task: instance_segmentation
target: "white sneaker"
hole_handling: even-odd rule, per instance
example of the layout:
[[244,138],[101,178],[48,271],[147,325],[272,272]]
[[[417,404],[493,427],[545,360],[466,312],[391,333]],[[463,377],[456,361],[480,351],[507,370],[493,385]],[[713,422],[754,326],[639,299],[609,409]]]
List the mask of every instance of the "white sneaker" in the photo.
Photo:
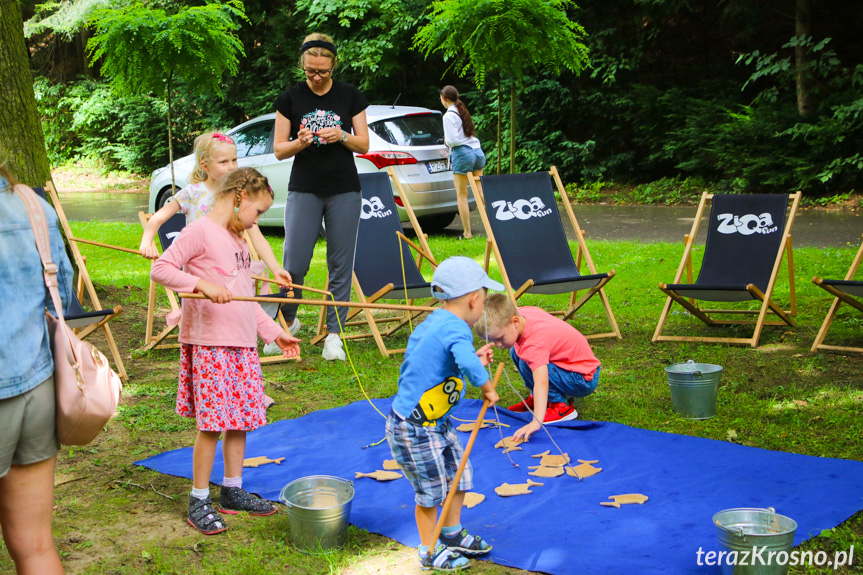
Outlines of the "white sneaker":
[[301,328],[301,324],[300,322],[296,317],[293,322],[289,327],[289,332],[291,336],[295,336],[300,330]]
[[265,345],[263,349],[263,354],[268,356],[277,355],[282,355],[283,352],[276,342],[272,342]]
[[331,333],[326,337],[322,354],[323,359],[328,360],[338,360],[345,361],[346,356],[341,339],[339,334]]

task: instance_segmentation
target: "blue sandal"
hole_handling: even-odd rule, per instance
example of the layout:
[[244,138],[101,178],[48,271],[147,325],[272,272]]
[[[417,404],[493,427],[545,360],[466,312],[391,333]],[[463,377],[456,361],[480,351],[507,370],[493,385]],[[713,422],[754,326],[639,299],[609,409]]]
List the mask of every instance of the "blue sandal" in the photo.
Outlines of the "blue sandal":
[[469,568],[470,564],[469,560],[460,553],[450,550],[443,544],[439,544],[426,556],[420,556],[421,569],[425,570],[446,571],[457,571]]
[[460,532],[451,537],[447,537],[441,534],[439,540],[443,544],[449,549],[470,556],[481,555],[490,552],[493,547],[476,535],[471,535],[466,529],[462,529]]

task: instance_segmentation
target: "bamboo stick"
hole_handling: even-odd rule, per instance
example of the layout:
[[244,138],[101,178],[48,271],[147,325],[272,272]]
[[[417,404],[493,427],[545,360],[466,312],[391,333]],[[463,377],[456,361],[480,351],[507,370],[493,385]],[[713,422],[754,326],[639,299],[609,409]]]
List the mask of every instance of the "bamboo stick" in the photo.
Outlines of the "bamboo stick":
[[[303,285],[292,283],[287,284],[289,289],[297,289],[323,294],[328,295],[332,295],[332,293],[328,291],[309,287]],[[252,279],[259,281],[280,285],[284,285],[279,282],[275,280],[263,276],[251,275]]]
[[[489,404],[488,400],[485,400],[465,448],[462,460],[457,470],[437,521],[435,527],[431,541],[430,550],[434,547],[440,535],[445,518],[448,513],[459,482],[465,468],[471,451],[485,414]],[[500,362],[494,376],[493,384],[495,388],[504,368],[504,362]]]
[[[300,299],[258,296],[232,296],[232,301],[268,303],[305,305],[315,305],[341,307],[350,307],[366,309],[398,310],[405,311],[434,311],[439,308],[428,306],[412,306],[401,304],[384,304],[336,301]],[[196,293],[178,293],[179,297],[191,299],[207,299],[205,295]]]
[[83,238],[68,237],[69,240],[81,243],[89,244],[97,246],[111,249],[130,253],[138,255],[142,255],[142,252],[129,248],[107,244],[91,240],[81,239]]

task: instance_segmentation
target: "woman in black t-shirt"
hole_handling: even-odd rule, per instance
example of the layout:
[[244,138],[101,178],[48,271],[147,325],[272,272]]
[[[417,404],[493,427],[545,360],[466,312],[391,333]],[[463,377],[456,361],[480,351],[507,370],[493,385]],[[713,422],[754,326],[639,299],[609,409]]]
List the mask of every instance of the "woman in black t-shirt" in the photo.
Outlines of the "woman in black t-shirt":
[[[274,138],[274,153],[279,160],[294,157],[285,209],[284,269],[288,270],[295,282],[301,285],[308,270],[322,219],[326,227],[329,288],[336,300],[349,301],[357,232],[361,210],[361,191],[353,153],[367,153],[369,144],[368,129],[365,111],[369,102],[354,86],[334,80],[332,74],[337,64],[336,48],[330,37],[322,34],[311,34],[303,41],[300,65],[307,79],[287,89],[277,98]],[[339,333],[346,320],[347,307],[330,307],[327,311],[327,335],[323,351],[324,360],[346,359]],[[296,305],[285,305],[283,311],[293,334],[299,329]]]

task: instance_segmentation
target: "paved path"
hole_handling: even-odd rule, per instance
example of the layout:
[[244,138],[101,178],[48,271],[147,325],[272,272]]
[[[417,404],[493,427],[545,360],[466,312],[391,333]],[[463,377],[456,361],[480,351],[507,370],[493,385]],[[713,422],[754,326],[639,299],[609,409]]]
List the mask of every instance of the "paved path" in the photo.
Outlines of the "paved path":
[[[682,242],[684,234],[690,231],[696,207],[575,205],[576,216],[581,227],[586,230],[588,239],[623,239],[653,242]],[[800,209],[796,218],[792,236],[793,246],[836,247],[859,246],[863,232],[863,217],[860,212]],[[147,209],[147,194],[129,193],[70,193],[61,195],[61,200],[68,217],[73,220],[89,220],[138,222],[137,211]],[[482,235],[483,228],[478,211],[471,213],[472,228],[475,234]],[[457,219],[447,229],[446,234],[459,235],[461,229]],[[574,237],[567,220],[567,235]]]

